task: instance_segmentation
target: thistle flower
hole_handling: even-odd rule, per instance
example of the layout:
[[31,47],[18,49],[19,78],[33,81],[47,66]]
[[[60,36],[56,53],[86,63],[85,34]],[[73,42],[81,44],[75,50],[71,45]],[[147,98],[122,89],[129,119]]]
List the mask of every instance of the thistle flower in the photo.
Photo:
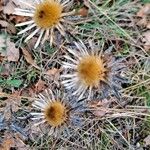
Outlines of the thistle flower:
[[75,47],[73,48],[67,48],[68,54],[64,55],[65,61],[62,62],[64,70],[63,74],[61,75],[62,81],[62,83],[67,89],[74,90],[73,95],[78,95],[80,100],[84,95],[85,93],[88,95],[88,99],[90,98],[94,88],[99,90],[96,91],[101,91],[101,96],[103,97],[107,97],[111,94],[113,94],[120,99],[120,95],[119,91],[121,88],[121,83],[126,82],[126,80],[122,75],[123,71],[126,67],[123,62],[122,59],[117,59],[110,55],[108,51],[106,51],[102,54],[100,50],[97,54],[94,48],[92,42],[89,49],[84,45],[82,41],[79,43],[75,43]]
[[39,33],[39,36],[35,45],[34,48],[37,48],[43,36],[42,44],[50,35],[50,45],[52,45],[53,41],[54,28],[55,29],[56,29],[63,35],[65,35],[65,31],[63,25],[61,24],[65,22],[65,17],[70,15],[74,14],[74,11],[68,12],[64,12],[66,6],[69,6],[71,1],[69,0],[64,1],[60,0],[56,1],[57,0],[41,0],[31,1],[31,3],[28,3],[23,0],[19,0],[19,2],[20,2],[26,6],[25,8],[16,8],[14,13],[15,15],[26,16],[31,18],[30,20],[16,25],[17,27],[22,26],[28,26],[17,34],[22,34],[30,30],[32,30],[31,34],[25,39],[25,43],[26,42],[32,38],[35,35]]
[[82,104],[74,101],[70,101],[66,95],[64,95],[61,99],[61,93],[57,92],[56,95],[55,95],[50,89],[45,91],[46,95],[39,94],[38,99],[33,103],[33,107],[39,112],[33,112],[30,114],[34,117],[32,119],[36,121],[35,126],[44,124],[48,127],[45,128],[48,129],[49,134],[54,134],[52,135],[57,136],[58,134],[65,133],[65,131],[68,135],[68,129],[72,127],[73,126],[75,126],[80,123],[80,119],[79,114],[82,109]]

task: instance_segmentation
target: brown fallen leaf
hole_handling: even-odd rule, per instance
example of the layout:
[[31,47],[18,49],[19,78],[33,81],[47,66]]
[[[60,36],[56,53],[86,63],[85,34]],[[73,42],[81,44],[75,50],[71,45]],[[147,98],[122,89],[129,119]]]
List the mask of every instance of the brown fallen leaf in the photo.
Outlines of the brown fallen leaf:
[[150,30],[143,33],[143,39],[142,40],[144,44],[143,45],[146,51],[150,50]]
[[137,13],[137,16],[140,17],[144,17],[146,15],[150,14],[150,4],[147,4],[141,8]]
[[92,113],[96,116],[98,117],[102,117],[108,112],[110,112],[105,108],[104,107],[98,110],[94,110]]
[[6,42],[7,48],[6,52],[7,50],[7,59],[8,61],[12,61],[17,62],[19,58],[19,49],[15,47],[15,43],[11,42],[10,39],[11,38],[7,38]]
[[4,14],[8,14],[9,15],[14,13],[15,7],[16,7],[12,1],[7,2],[9,3],[5,3],[7,4],[3,6],[3,12]]
[[10,15],[9,18],[10,23],[11,21],[15,22],[15,24],[27,21],[28,19],[29,18],[24,16]]
[[35,85],[35,91],[37,94],[43,91],[47,88],[46,82],[40,79]]
[[8,26],[8,22],[4,20],[0,20],[0,25],[3,27],[7,27]]
[[145,145],[146,146],[150,145],[150,135],[149,135],[144,139]]
[[[8,61],[12,61],[17,62],[19,58],[19,48],[18,50],[15,46],[15,43],[11,42],[10,39],[11,38],[6,38],[5,40],[4,36],[0,36],[0,50],[1,56],[6,57]],[[4,50],[3,47],[7,48]]]
[[8,33],[12,34],[16,34],[16,28],[14,24],[10,23],[9,22],[6,29]]
[[1,0],[0,2],[0,13],[3,9],[3,8],[2,5],[3,7],[3,2]]
[[27,49],[23,48],[22,47],[22,51],[25,58],[28,63],[37,69],[40,70],[40,69],[34,61],[31,55],[31,54]]
[[16,136],[16,138],[15,136],[16,140],[15,144],[18,149],[19,150],[29,150],[30,148],[30,146],[26,144],[25,143],[23,140]]
[[136,23],[140,26],[143,26],[149,28],[150,28],[150,22],[149,18],[150,12],[150,4],[147,4],[141,8],[137,13],[137,16],[142,18]]
[[110,111],[106,108],[109,108],[109,106],[113,100],[103,99],[103,100],[96,101],[98,100],[96,100],[89,103],[89,108],[93,109],[91,111],[93,114],[94,115],[98,117],[102,117]]
[[147,18],[146,17],[142,17],[137,23],[138,26],[142,26],[146,27],[148,23],[147,20]]
[[4,136],[3,142],[0,147],[0,150],[10,150],[12,146],[13,148],[15,144],[15,142],[12,135],[8,133],[8,134]]
[[35,97],[36,93],[35,92],[35,86],[33,85],[30,86],[32,87],[28,87],[21,90],[21,96],[26,97],[28,97],[28,101],[29,100]]
[[[11,73],[12,69],[10,66],[10,63],[5,63],[3,66],[2,72],[1,70],[0,72],[0,76],[4,77],[8,77]],[[0,62],[1,60],[2,59],[2,62],[4,58],[2,58],[0,56]]]
[[2,51],[5,46],[6,48],[6,40],[4,36],[2,35],[0,35],[0,52],[3,56],[3,51]]
[[[26,8],[30,9],[29,8],[28,5],[24,5],[21,1],[20,3],[20,0],[10,0],[17,6],[18,6],[23,9]],[[31,3],[31,0],[25,0],[26,3]],[[33,5],[36,4],[36,1],[32,0],[34,1],[32,1]]]
[[0,63],[4,61],[2,60],[5,60],[5,57],[0,55]]
[[59,71],[60,73],[60,69],[54,68],[50,69],[46,71],[48,72],[44,73],[50,76],[55,76]]
[[15,92],[9,95],[10,96],[6,98],[8,99],[4,101],[6,105],[5,107],[4,114],[5,119],[8,120],[11,118],[12,114],[12,112],[17,112],[19,109],[19,107],[21,103],[21,98],[19,97],[21,92],[22,91],[15,91]]
[[150,20],[147,25],[147,28],[150,29]]
[[48,79],[49,77],[51,81],[52,80],[56,83],[58,84],[58,81],[60,77],[60,72],[63,70],[60,68],[61,69],[53,68],[48,70],[43,74],[48,75]]
[[0,86],[0,94],[2,92],[2,88]]
[[37,41],[37,37],[33,37],[28,41],[27,46],[28,49],[33,49],[36,42]]
[[81,8],[77,11],[77,15],[79,15],[83,17],[86,17],[87,16],[89,11],[88,9],[89,8],[85,6]]
[[[6,15],[7,13],[8,16],[5,21],[8,21],[6,22],[0,22],[0,25],[1,23],[3,28],[4,26],[7,27],[8,25],[8,28],[6,28],[9,33],[16,33],[16,27],[12,23],[13,21],[16,25],[18,23],[28,21],[26,20],[30,17],[22,16],[14,15],[13,13],[15,12],[15,8],[20,5],[21,8],[27,8],[27,6],[22,4],[21,2],[14,0],[4,0],[6,1],[2,1],[2,3],[0,3],[1,8],[0,9],[1,10],[2,10],[4,15]],[[25,0],[27,1],[29,0]]]
[[7,132],[7,130],[4,135],[3,141],[0,145],[0,150],[10,150],[14,148],[20,150],[29,150],[29,148],[30,150],[29,145],[25,144],[23,140],[20,138],[18,134],[15,134],[11,132]]

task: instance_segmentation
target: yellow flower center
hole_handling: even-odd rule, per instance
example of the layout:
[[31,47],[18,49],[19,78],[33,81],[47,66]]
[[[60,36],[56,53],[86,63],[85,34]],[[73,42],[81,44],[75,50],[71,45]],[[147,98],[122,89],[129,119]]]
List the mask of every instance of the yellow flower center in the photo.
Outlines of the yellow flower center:
[[55,0],[45,0],[45,1],[39,4],[37,4],[36,9],[34,14],[34,18],[33,18],[37,26],[45,29],[49,28],[57,24],[59,21],[61,17],[62,11],[62,7],[59,3],[54,1]]
[[81,59],[78,65],[77,69],[78,75],[80,79],[81,82],[87,86],[96,86],[94,87],[98,86],[100,80],[104,80],[105,73],[106,69],[104,67],[103,61],[100,57],[96,56],[92,56],[94,55],[90,56],[86,56]]
[[46,121],[53,127],[56,127],[62,124],[66,121],[67,117],[67,109],[61,102],[57,101],[53,102],[52,101],[46,109],[45,108],[45,113],[44,111]]

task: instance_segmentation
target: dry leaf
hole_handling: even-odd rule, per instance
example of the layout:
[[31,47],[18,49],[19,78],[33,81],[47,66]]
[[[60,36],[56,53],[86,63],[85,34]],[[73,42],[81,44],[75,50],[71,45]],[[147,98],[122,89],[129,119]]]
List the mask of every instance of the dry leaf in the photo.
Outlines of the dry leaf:
[[102,100],[92,100],[92,103],[91,101],[89,106],[93,108],[100,107],[107,107],[110,103],[111,102],[113,101],[111,100],[104,99]]
[[12,24],[8,23],[7,28],[6,27],[7,32],[11,34],[11,33],[14,34],[16,33],[16,28],[14,24]]
[[144,17],[146,15],[150,14],[150,4],[146,4],[145,6],[140,9],[137,13],[137,16],[140,17]]
[[83,17],[86,17],[88,14],[88,9],[85,5],[84,7],[80,8],[77,13],[77,15],[79,15]]
[[150,30],[145,32],[144,31],[143,36],[144,38],[142,40],[144,44],[144,47],[146,51],[150,50]]
[[[19,58],[19,49],[16,48],[14,43],[10,41],[10,38],[5,39],[4,36],[0,36],[0,50],[1,56],[6,57],[8,61],[12,61],[17,62]],[[2,49],[5,47],[6,47],[6,50]],[[6,41],[6,45],[5,43]]]
[[27,49],[23,48],[22,47],[22,51],[25,58],[28,63],[33,66],[37,69],[40,70],[40,69],[34,61],[30,53]]
[[147,25],[147,18],[145,17],[141,18],[137,23],[139,26],[143,26],[146,27]]
[[7,44],[7,51],[6,49],[7,54],[5,55],[7,55],[7,59],[8,61],[12,61],[17,62],[19,58],[19,49],[15,47],[15,44],[13,42],[12,43],[8,37],[6,42]]
[[149,28],[150,28],[150,20],[148,18],[150,14],[150,4],[147,4],[141,8],[137,14],[138,17],[141,17],[140,21],[139,21],[136,23],[140,26],[143,26]]
[[0,86],[0,94],[2,92],[2,88]]
[[149,135],[144,139],[145,145],[146,146],[150,145],[150,135]]
[[2,6],[3,13],[9,15],[9,19],[8,19],[10,23],[13,19],[13,22],[15,22],[15,24],[22,22],[23,22],[27,21],[28,17],[22,16],[18,16],[13,14],[15,10],[16,7],[20,5],[21,8],[29,8],[27,6],[22,4],[21,2],[14,0],[10,1],[2,2],[5,3],[3,7]]
[[6,134],[5,135],[3,142],[0,147],[0,150],[10,150],[12,146],[13,148],[15,144],[15,142],[12,135],[8,133]]
[[[23,3],[18,0],[12,0],[13,3],[17,6],[18,6],[23,9],[24,8],[30,9],[29,8],[28,6],[23,4]],[[30,4],[31,2],[31,0],[25,0],[25,2]],[[34,0],[32,0],[33,5],[36,4],[36,1]]]
[[0,1],[0,11],[4,10],[3,9],[2,5],[4,4],[2,3],[4,2]]
[[90,102],[89,107],[93,110],[91,111],[95,116],[99,117],[102,117],[110,111],[106,108],[109,108],[109,106],[113,100],[110,100],[105,99],[101,100],[97,101],[97,100]]
[[[17,6],[21,7],[22,8],[30,8],[28,6],[23,4],[22,2],[15,0],[4,0],[3,3],[4,7],[3,5],[3,13],[5,14],[9,14],[7,15],[12,14],[13,14],[16,7]],[[27,3],[30,3],[32,1],[30,0],[26,0]],[[34,0],[33,3],[35,3]]]
[[2,35],[0,35],[0,53],[2,53],[2,49],[7,46],[6,45],[6,43],[5,45],[6,40],[4,36]]
[[28,41],[27,45],[29,49],[33,49],[35,44],[37,40],[37,37],[33,37]]
[[30,146],[26,144],[20,139],[18,138],[16,143],[15,143],[17,148],[19,149],[17,150],[29,150],[30,148],[29,149]]
[[10,94],[10,95],[6,101],[5,100],[6,107],[5,105],[4,116],[6,120],[9,120],[11,118],[12,114],[12,112],[17,112],[19,109],[19,107],[21,103],[21,98],[19,97],[21,92],[22,91],[15,91],[14,93]]
[[2,61],[5,60],[3,56],[0,55],[0,62],[4,62]]
[[3,141],[0,146],[0,150],[11,150],[13,148],[20,150],[29,150],[29,145],[25,144],[22,139],[18,136],[18,134],[11,133],[5,132],[4,138]]
[[[0,72],[0,75],[4,77],[8,77],[10,74],[12,70],[11,66],[10,68],[10,63],[5,63],[3,66],[2,72]],[[2,59],[3,61],[3,58],[0,57],[0,62],[1,60]]]
[[45,74],[52,76],[54,76],[61,71],[59,70],[61,69],[53,68],[51,69],[49,69]]
[[147,23],[147,28],[150,29],[150,20],[148,24]]
[[8,22],[4,21],[5,20],[0,20],[0,25],[3,27],[7,27],[8,26]]
[[57,84],[60,77],[60,72],[62,71],[61,67],[60,69],[54,68],[51,69],[50,68],[47,72],[43,73],[49,76],[47,77],[50,77],[50,79],[56,82]]
[[12,1],[10,1],[7,3],[6,4],[3,8],[3,13],[5,14],[9,14],[7,15],[13,14],[16,6],[14,5]]
[[37,94],[43,91],[47,88],[46,82],[40,79],[35,85],[35,91]]
[[16,24],[27,21],[28,19],[28,17],[22,16],[12,15],[10,16],[9,17],[9,21],[12,21],[16,23],[14,24]]
[[100,108],[102,109],[93,111],[93,114],[98,117],[102,117],[109,111],[105,108]]
[[[21,90],[21,96],[27,97],[31,97],[29,98],[35,97],[35,86],[31,86],[33,87],[29,87]],[[29,99],[28,98],[28,100],[29,100]]]

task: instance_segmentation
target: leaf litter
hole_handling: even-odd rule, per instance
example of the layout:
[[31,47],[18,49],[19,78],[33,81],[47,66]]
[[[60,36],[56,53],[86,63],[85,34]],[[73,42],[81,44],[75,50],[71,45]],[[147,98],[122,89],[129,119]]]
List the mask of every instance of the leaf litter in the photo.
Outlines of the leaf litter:
[[150,29],[150,4],[147,4],[141,8],[137,13],[137,16],[141,18],[139,22],[137,23],[139,26],[143,26],[149,29]]
[[[11,42],[9,37],[5,37],[5,39],[3,38],[0,39],[1,44],[0,51],[0,55],[7,58],[8,62],[9,61],[17,62],[19,59],[19,50],[20,49],[16,48],[15,43]],[[0,36],[1,38],[3,35]]]
[[27,62],[28,63],[37,69],[40,70],[40,66],[39,68],[32,57],[31,53],[26,49],[24,48],[22,48],[23,56],[24,54],[25,59]]
[[[59,83],[60,73],[61,75],[61,69],[58,69],[50,65],[50,67],[48,66],[46,71],[42,72],[42,77],[38,78],[35,82],[28,86],[24,88],[20,89],[24,79],[23,80],[13,79],[7,79],[10,75],[10,69],[9,71],[10,66],[6,66],[5,71],[0,76],[5,77],[8,84],[12,87],[6,97],[3,95],[4,98],[8,97],[5,101],[0,99],[0,111],[3,111],[3,115],[6,121],[13,124],[17,122],[17,116],[20,112],[19,113],[20,109],[25,109],[26,112],[26,107],[21,107],[22,103],[21,104],[21,99],[27,98],[27,102],[29,97],[35,97],[35,95],[45,90],[48,86],[48,85],[45,79],[49,79],[54,82]],[[22,54],[20,53],[19,48],[16,47],[16,43],[12,42],[11,38],[10,38],[12,34],[16,34],[16,29],[14,24],[24,21],[26,21],[27,17],[21,17],[13,15],[14,9],[18,4],[23,8],[22,4],[18,1],[14,0],[10,1],[11,0],[5,0],[4,5],[0,1],[0,11],[2,11],[3,15],[0,19],[0,24],[3,29],[7,31],[10,35],[9,37],[1,36],[0,34],[0,62],[4,62],[6,61],[9,63],[13,62],[20,65],[19,58],[23,56],[25,59],[25,63],[26,63],[41,71],[41,68],[37,64],[36,60],[33,57],[28,48],[21,47]],[[5,150],[14,149],[12,148],[17,148],[21,150],[25,150],[30,149],[29,145],[25,143],[25,141],[17,134],[22,132],[16,132],[18,128],[16,125],[14,128],[15,132],[9,131],[11,132],[5,132],[3,136],[0,137],[0,149]],[[141,27],[145,26],[144,27],[148,30],[142,33],[143,37],[142,40],[144,49],[148,51],[150,48],[150,35],[149,31],[150,27],[149,17],[150,11],[150,5],[146,3],[146,5],[142,7],[136,15],[140,17],[140,21],[136,23]],[[100,118],[104,117],[113,112],[108,109],[113,108],[114,100],[111,101],[107,99],[103,100],[99,99],[95,101],[93,100],[89,105],[90,109],[92,109],[95,111],[92,111],[93,115]],[[84,17],[89,16],[89,12],[88,8],[84,7],[80,1],[81,8],[77,11],[77,15]],[[149,145],[149,135],[143,140],[146,146]],[[33,127],[30,121],[30,124],[35,131],[28,132],[30,133],[33,132],[38,133],[38,129]],[[6,92],[6,89],[0,88],[0,93]],[[3,18],[7,13],[7,19]],[[13,126],[8,126],[9,130]],[[28,110],[31,110],[30,105],[29,106]],[[127,140],[128,134],[125,136]],[[33,44],[31,41],[31,47],[33,47],[32,44]],[[22,130],[23,132],[23,127],[19,129]],[[17,112],[16,118],[14,117]],[[21,114],[24,110],[21,110]],[[24,118],[27,118],[26,114]],[[27,124],[28,119],[25,123]],[[111,133],[116,132],[115,130]],[[41,53],[46,53],[42,51]],[[28,44],[27,42],[27,46],[29,46]],[[98,2],[100,4],[102,3]],[[1,121],[0,124],[1,126]]]

